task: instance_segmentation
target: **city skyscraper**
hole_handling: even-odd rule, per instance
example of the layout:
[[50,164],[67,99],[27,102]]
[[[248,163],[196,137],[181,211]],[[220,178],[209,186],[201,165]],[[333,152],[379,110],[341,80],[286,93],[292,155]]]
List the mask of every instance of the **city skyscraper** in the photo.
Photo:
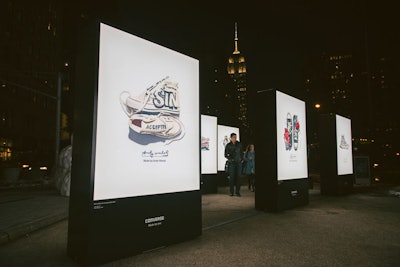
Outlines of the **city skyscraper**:
[[249,129],[248,116],[248,106],[247,77],[247,73],[245,57],[240,53],[238,46],[238,36],[237,23],[235,23],[234,44],[234,50],[231,56],[229,56],[228,61],[227,71],[232,81],[232,86],[233,86],[231,95],[233,99],[235,99],[238,106],[236,115],[239,123],[239,126],[244,133],[247,133]]
[[6,161],[30,157],[36,160],[43,156],[47,160],[52,157],[52,151],[55,140],[56,93],[57,83],[57,73],[62,68],[61,51],[61,41],[60,37],[62,16],[60,11],[63,7],[56,1],[49,0],[40,2],[14,1],[9,0],[1,4],[4,10],[3,15],[0,19],[0,30],[3,42],[0,42],[0,55],[2,59],[0,63],[0,161]]
[[319,117],[321,114],[334,113],[353,119],[353,127],[354,131],[353,134],[357,135],[361,134],[359,129],[355,129],[358,125],[358,118],[354,118],[358,113],[358,106],[360,101],[363,101],[359,93],[361,89],[366,88],[361,86],[363,80],[362,71],[357,65],[353,54],[347,53],[331,53],[324,52],[313,55],[309,59],[309,64],[306,68],[305,72],[306,76],[305,83],[308,120],[308,141],[311,143],[317,143],[320,141],[318,136],[319,130]]
[[323,112],[334,112],[347,117],[352,117],[356,116],[360,106],[360,102],[365,103],[367,100],[367,95],[365,83],[365,74],[359,63],[360,60],[352,54],[329,54],[324,52],[310,60],[311,64],[307,70],[305,86],[307,95],[307,99],[312,106],[318,103],[324,108]]

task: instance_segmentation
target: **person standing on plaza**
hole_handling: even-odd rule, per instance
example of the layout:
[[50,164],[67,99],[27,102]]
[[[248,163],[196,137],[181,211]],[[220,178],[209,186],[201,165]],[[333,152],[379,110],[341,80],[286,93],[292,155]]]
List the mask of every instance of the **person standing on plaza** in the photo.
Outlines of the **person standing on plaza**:
[[250,144],[246,149],[243,160],[244,167],[243,168],[243,174],[247,176],[248,180],[248,189],[254,192],[255,188],[255,149],[254,144]]
[[231,133],[230,137],[230,141],[225,147],[225,158],[227,158],[228,162],[229,186],[230,184],[230,196],[236,195],[237,196],[241,196],[240,191],[241,182],[241,178],[243,155],[243,151],[241,143],[237,140],[237,136],[235,133]]

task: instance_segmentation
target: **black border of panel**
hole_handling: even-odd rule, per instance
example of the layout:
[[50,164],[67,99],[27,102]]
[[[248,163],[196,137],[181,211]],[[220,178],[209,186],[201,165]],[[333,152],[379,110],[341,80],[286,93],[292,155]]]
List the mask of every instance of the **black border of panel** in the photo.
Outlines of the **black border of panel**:
[[201,177],[201,184],[200,182],[201,190],[202,194],[213,194],[218,192],[218,174],[202,174]]
[[320,189],[322,195],[333,195],[337,193],[337,188],[336,184],[337,180],[337,168],[336,135],[336,129],[335,114],[330,113],[330,114],[320,114],[319,131],[320,155]]
[[74,135],[72,155],[71,184],[70,190],[69,207],[68,239],[67,250],[68,255],[75,260],[85,264],[89,263],[87,257],[89,250],[92,220],[93,184],[93,176],[94,164],[92,156],[94,150],[95,138],[94,127],[97,105],[97,91],[98,69],[99,36],[100,24],[96,22],[92,22],[79,34],[78,39],[80,49],[77,49],[76,64],[76,77],[74,97]]
[[278,201],[277,194],[277,160],[276,149],[277,145],[276,126],[276,93],[275,89],[270,89],[257,92],[255,100],[256,112],[257,116],[255,118],[255,134],[257,157],[256,156],[255,202],[255,208],[258,210],[276,210]]
[[280,211],[297,207],[303,206],[309,204],[309,178],[303,178],[301,179],[295,179],[282,181],[278,181],[277,192],[277,206],[275,211]]

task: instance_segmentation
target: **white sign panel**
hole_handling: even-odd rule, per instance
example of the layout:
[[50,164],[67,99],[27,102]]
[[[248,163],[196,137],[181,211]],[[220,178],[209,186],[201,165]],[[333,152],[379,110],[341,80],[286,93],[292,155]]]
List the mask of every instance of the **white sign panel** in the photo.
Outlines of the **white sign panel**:
[[351,122],[351,120],[342,116],[336,115],[336,129],[337,161],[337,171],[338,175],[342,175],[353,174],[353,169],[352,146]]
[[195,190],[200,190],[199,125],[199,64],[197,60],[140,38],[107,25],[101,23],[100,32],[98,94],[96,141],[94,185],[94,200],[98,200],[149,195]]
[[286,180],[304,178],[308,178],[307,153],[306,126],[306,119],[305,102],[278,91],[276,91],[276,105],[277,135],[277,180]]
[[202,161],[201,170],[201,174],[217,174],[217,117],[205,115],[201,115],[201,163]]
[[225,157],[225,148],[226,144],[230,142],[230,137],[231,133],[235,133],[237,136],[237,140],[240,141],[239,128],[237,127],[226,126],[222,125],[218,125],[218,145],[217,143],[218,149],[218,171],[224,171],[225,169],[225,164],[227,159]]

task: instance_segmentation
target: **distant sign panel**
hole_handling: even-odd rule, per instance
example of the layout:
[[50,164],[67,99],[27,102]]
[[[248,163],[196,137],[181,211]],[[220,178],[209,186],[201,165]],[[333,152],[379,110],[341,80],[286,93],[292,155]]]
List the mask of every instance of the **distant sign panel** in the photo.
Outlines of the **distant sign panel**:
[[346,118],[339,115],[336,115],[336,135],[337,157],[337,175],[344,175],[353,174],[353,169],[352,146],[351,119]]
[[202,174],[217,174],[217,117],[205,115],[201,115],[201,160],[202,164],[201,168],[202,170]]

